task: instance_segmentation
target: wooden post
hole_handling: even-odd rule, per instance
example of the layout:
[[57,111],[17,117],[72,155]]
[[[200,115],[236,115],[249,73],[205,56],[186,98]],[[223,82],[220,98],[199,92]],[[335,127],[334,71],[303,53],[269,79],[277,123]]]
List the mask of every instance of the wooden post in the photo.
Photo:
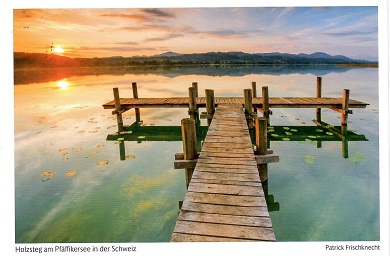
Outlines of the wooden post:
[[347,158],[349,157],[348,142],[348,140],[346,139],[342,139],[342,157],[346,159]]
[[189,87],[188,92],[189,90],[189,111],[188,111],[191,118],[195,120],[196,124],[199,118],[198,119],[197,99],[196,92],[197,94],[196,87]]
[[[254,152],[258,155],[266,155],[267,153],[267,119],[264,117],[259,117],[255,119],[255,123],[256,143],[256,152]],[[261,182],[266,182],[268,179],[268,164],[258,164],[258,169]]]
[[267,125],[270,125],[270,118],[269,101],[268,86],[263,86],[262,88],[262,92],[263,110],[263,118],[264,116],[267,120]]
[[198,96],[199,98],[198,91],[198,83],[196,82],[192,82],[192,87],[195,88],[196,94],[195,92],[197,98]]
[[118,134],[119,133],[123,131],[123,122],[121,106],[119,94],[119,92],[118,88],[113,88],[114,99],[115,103],[115,111],[117,119],[118,130]]
[[251,129],[253,128],[252,112],[253,107],[252,106],[252,90],[250,89],[244,89],[244,103],[245,113],[248,123],[248,128]]
[[212,118],[210,118],[214,115],[215,111],[215,103],[214,94],[214,90],[208,89],[205,90],[206,98],[206,111],[208,116],[207,120],[208,126],[210,126]]
[[[184,160],[192,160],[197,158],[197,152],[196,145],[197,141],[196,136],[196,131],[195,120],[191,118],[184,118],[181,122],[181,128],[183,144],[183,150]],[[190,181],[193,173],[194,169],[186,168],[185,172],[186,174],[186,186],[188,187]]]
[[348,113],[349,103],[349,98],[350,90],[348,89],[344,89],[343,94],[342,111],[341,128],[341,130],[342,134],[346,134],[347,132]]
[[120,158],[121,161],[124,161],[126,158],[125,148],[125,144],[123,140],[121,141],[119,141]]
[[[256,82],[252,82],[252,97],[255,98],[257,97],[257,93]],[[257,112],[257,108],[255,108],[257,107],[253,108],[253,110],[256,114]]]
[[[132,83],[133,98],[138,98],[138,96],[137,83],[135,82]],[[139,108],[135,108],[135,112],[136,120],[137,123],[141,122],[140,115],[140,110]]]
[[[322,77],[317,77],[316,92],[316,96],[317,98],[321,98],[322,96]],[[320,122],[321,120],[321,108],[316,108],[316,121]]]

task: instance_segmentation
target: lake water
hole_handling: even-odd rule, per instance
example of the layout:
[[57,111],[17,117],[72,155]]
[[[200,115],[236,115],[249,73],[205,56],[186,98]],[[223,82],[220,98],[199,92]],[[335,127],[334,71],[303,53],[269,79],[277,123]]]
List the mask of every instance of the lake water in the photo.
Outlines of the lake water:
[[[194,81],[198,82],[200,96],[204,96],[204,89],[215,89],[215,96],[242,96],[244,89],[251,87],[251,81],[257,81],[259,96],[263,85],[268,85],[270,97],[279,96],[303,97],[316,95],[316,76],[322,76],[323,86],[322,97],[342,97],[343,88],[351,89],[350,97],[371,104],[365,109],[353,109],[353,114],[349,116],[348,129],[365,136],[367,140],[348,142],[348,158],[343,157],[342,141],[322,141],[320,146],[315,140],[287,141],[270,139],[270,148],[280,155],[280,162],[268,165],[268,193],[278,205],[270,213],[277,241],[380,241],[379,176],[378,68],[292,67],[278,67],[200,67],[165,69],[135,69],[24,70],[15,73],[15,195],[16,243],[78,242],[169,242],[179,211],[179,201],[183,200],[186,190],[184,170],[174,170],[173,165],[175,153],[182,152],[182,143],[176,139],[157,140],[149,136],[151,132],[137,133],[138,139],[120,144],[115,140],[107,140],[107,136],[116,132],[116,120],[109,110],[104,110],[101,105],[113,99],[112,87],[119,87],[121,97],[132,97],[131,82],[137,82],[139,97],[154,97],[187,96],[188,89]],[[294,126],[314,126],[315,109],[272,109],[271,126],[289,127]],[[142,127],[179,126],[181,119],[188,116],[187,109],[141,109]],[[323,109],[322,120],[333,125],[340,125],[340,113]],[[133,110],[124,113],[125,126],[135,122]]]

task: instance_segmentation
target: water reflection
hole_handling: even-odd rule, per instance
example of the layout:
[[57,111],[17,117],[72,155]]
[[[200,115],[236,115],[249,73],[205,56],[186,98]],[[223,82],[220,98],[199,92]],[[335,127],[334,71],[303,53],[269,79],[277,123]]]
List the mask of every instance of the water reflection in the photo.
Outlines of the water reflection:
[[332,73],[343,73],[353,69],[346,67],[341,68],[335,65],[274,65],[258,66],[254,65],[242,66],[237,65],[235,66],[183,66],[129,67],[93,67],[71,68],[29,69],[14,69],[15,85],[22,84],[27,84],[39,82],[48,82],[61,80],[71,76],[91,76],[113,75],[117,76],[130,75],[158,75],[170,78],[175,78],[179,76],[195,75],[210,76],[235,76],[240,77],[250,75],[280,75],[299,74],[304,75],[309,74],[317,76],[323,76]]
[[57,82],[57,86],[61,88],[63,90],[67,89],[69,85],[69,83],[66,79],[62,79],[64,80],[61,80]]

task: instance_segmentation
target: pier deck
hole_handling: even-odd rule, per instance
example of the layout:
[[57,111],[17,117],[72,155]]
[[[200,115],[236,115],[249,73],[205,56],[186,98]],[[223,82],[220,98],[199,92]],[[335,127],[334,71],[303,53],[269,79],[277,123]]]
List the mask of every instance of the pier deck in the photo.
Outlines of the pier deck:
[[232,104],[228,105],[220,104],[216,110],[193,173],[171,240],[172,242],[199,241],[276,241],[264,194],[254,154],[245,115],[241,104]]
[[[342,104],[343,98],[333,98],[325,97],[321,98],[313,97],[269,97],[269,107],[272,108],[341,108]],[[133,108],[170,108],[174,107],[183,108],[188,108],[189,102],[189,97],[169,97],[165,98],[121,98],[120,102],[122,110],[127,110]],[[244,97],[215,97],[215,105],[222,104],[238,104],[245,105]],[[368,104],[357,100],[349,99],[349,108],[365,108]],[[258,108],[263,108],[263,102],[262,98],[256,97],[252,99],[252,106]],[[206,97],[197,97],[196,101],[198,108],[206,107]],[[115,102],[114,100],[102,105],[104,109],[115,109]]]

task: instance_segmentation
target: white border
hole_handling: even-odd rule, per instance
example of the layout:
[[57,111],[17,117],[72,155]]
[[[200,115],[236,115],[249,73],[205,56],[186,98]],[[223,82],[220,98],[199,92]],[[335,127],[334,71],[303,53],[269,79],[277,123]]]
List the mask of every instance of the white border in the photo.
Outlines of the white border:
[[[2,166],[1,183],[2,214],[0,219],[1,241],[0,251],[2,255],[15,255],[14,232],[14,197],[13,154],[14,150],[13,143],[13,66],[12,62],[13,56],[13,9],[30,8],[92,8],[157,7],[262,7],[273,6],[277,7],[294,6],[379,6],[379,93],[380,125],[380,174],[381,238],[381,242],[353,242],[353,244],[361,244],[370,245],[381,244],[381,250],[369,252],[360,251],[324,251],[325,244],[352,244],[348,242],[325,243],[321,242],[275,243],[185,243],[176,244],[168,243],[134,244],[137,248],[137,255],[179,254],[188,255],[208,255],[216,253],[226,255],[297,255],[389,255],[389,88],[389,16],[388,1],[378,0],[346,0],[310,1],[294,0],[288,1],[284,0],[266,0],[249,1],[245,0],[230,2],[220,0],[174,1],[155,1],[148,0],[136,1],[109,1],[97,0],[91,1],[69,0],[61,2],[42,0],[15,0],[10,3],[0,2],[0,29],[2,36],[0,52],[0,57],[2,65],[0,80],[1,89],[0,98],[2,105],[0,112],[2,118],[0,152]],[[114,253],[108,254],[100,253],[98,255],[127,255],[130,253]],[[30,256],[36,253],[29,253]]]

